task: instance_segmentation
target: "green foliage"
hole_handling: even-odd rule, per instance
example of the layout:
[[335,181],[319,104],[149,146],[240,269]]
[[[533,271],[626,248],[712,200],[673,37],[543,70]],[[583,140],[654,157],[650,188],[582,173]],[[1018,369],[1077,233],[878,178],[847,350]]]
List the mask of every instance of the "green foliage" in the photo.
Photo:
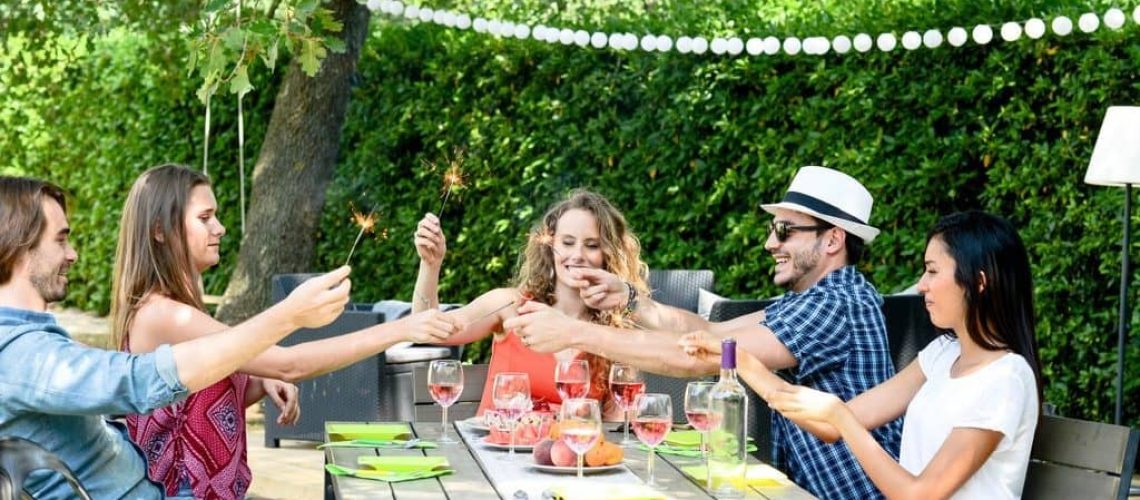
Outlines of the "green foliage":
[[[7,91],[0,94],[0,157],[0,173],[26,175],[52,180],[69,191],[69,218],[73,229],[72,238],[81,256],[71,272],[78,277],[70,283],[68,303],[105,314],[110,306],[111,277],[121,208],[129,188],[141,171],[167,161],[199,166],[205,110],[194,98],[195,82],[182,76],[187,55],[184,43],[174,43],[176,32],[163,39],[114,30],[93,40],[83,52],[69,57],[49,57],[45,54],[72,53],[64,48],[76,46],[73,37],[40,37],[37,59],[56,62],[45,65],[20,65],[0,50],[0,79]],[[238,197],[236,100],[214,99],[210,172],[222,210],[219,216],[232,233],[224,240],[225,253],[221,267],[205,276],[206,293],[221,294],[238,252]],[[249,143],[260,144],[272,109],[273,91],[246,97],[246,133]],[[267,74],[255,79],[259,85],[273,88]]]
[[[417,263],[410,235],[423,212],[439,210],[443,172],[426,164],[442,164],[457,146],[466,152],[467,187],[452,194],[443,219],[450,243],[440,294],[445,302],[466,302],[490,288],[510,283],[526,232],[546,208],[571,187],[598,189],[622,208],[642,239],[645,260],[654,268],[709,268],[716,272],[718,293],[739,298],[773,295],[760,202],[780,199],[797,166],[823,163],[862,179],[877,198],[873,222],[883,230],[863,268],[883,292],[899,291],[918,280],[926,231],[941,214],[977,207],[1007,216],[1020,228],[1034,263],[1040,344],[1048,397],[1067,415],[1107,421],[1112,408],[1123,191],[1081,183],[1105,107],[1137,102],[1140,55],[1134,23],[1119,32],[955,48],[813,57],[726,57],[596,51],[447,30],[433,25],[380,21],[364,49],[336,178],[327,193],[314,270],[342,264],[357,230],[350,220],[349,202],[362,209],[376,205],[388,238],[362,242],[353,260],[355,300],[410,299]],[[166,161],[200,163],[204,110],[193,96],[202,81],[184,78],[189,49],[176,33],[66,30],[45,42],[21,43],[8,34],[0,58],[0,170],[50,178],[72,190],[71,219],[81,256],[69,301],[84,308],[107,311],[117,222],[127,187],[144,168]],[[514,0],[510,2],[430,2],[434,6],[527,22],[613,32],[725,35],[833,35],[939,27],[1104,10],[1106,2],[1045,1],[996,3],[879,0],[855,6],[849,2],[655,2]],[[220,294],[237,254],[236,98],[214,99],[210,162],[224,223],[230,228],[223,265],[206,276],[207,291]],[[276,81],[264,71],[247,71],[256,92],[246,97],[246,142],[257,149],[268,122]],[[1126,412],[1134,426],[1140,416],[1140,334],[1129,343]],[[35,2],[19,0],[0,9],[24,9]],[[35,15],[25,15],[21,26],[35,26]],[[487,355],[481,345],[471,350],[474,359]]]
[[[380,22],[359,64],[362,75],[346,130],[342,164],[330,191],[318,249],[318,269],[341,263],[355,233],[348,219],[348,203],[379,205],[390,239],[361,246],[355,258],[356,297],[409,299],[416,272],[411,233],[422,212],[438,210],[442,172],[426,168],[460,146],[467,154],[468,188],[448,204],[444,222],[450,249],[441,283],[443,301],[465,302],[490,289],[510,282],[527,231],[547,206],[572,187],[587,186],[602,192],[623,209],[642,240],[645,260],[654,268],[710,268],[716,272],[718,292],[735,297],[771,296],[780,292],[770,282],[763,216],[756,203],[779,199],[799,165],[832,165],[864,181],[877,198],[873,222],[883,230],[863,268],[884,293],[905,289],[919,278],[926,233],[940,215],[972,207],[993,211],[1014,220],[1029,246],[1035,270],[1040,341],[1048,396],[1065,414],[1105,420],[1112,408],[1122,191],[1084,185],[1082,178],[1105,107],[1136,102],[1139,55],[1134,24],[1121,31],[984,46],[817,57],[723,57],[598,51],[491,37],[420,24]],[[835,6],[832,12],[853,12],[836,26],[875,32],[1084,11],[1075,4],[996,6],[984,12],[963,2],[933,15],[917,6],[888,11],[894,18],[870,18],[874,11]],[[701,3],[677,3],[696,33],[747,34]],[[639,22],[581,15],[579,21],[613,31],[636,31]],[[778,33],[842,34],[800,29],[808,23],[790,8],[784,23],[772,23]],[[558,24],[549,17],[522,14],[515,4],[486,12],[518,20]],[[1127,416],[1140,416],[1140,377],[1128,377]],[[1140,364],[1140,342],[1132,338],[1126,365]],[[678,20],[649,15],[647,23],[665,26]]]
[[243,96],[254,88],[249,79],[249,66],[259,60],[271,73],[275,68],[280,45],[291,54],[296,54],[302,70],[310,77],[315,76],[328,52],[344,52],[344,42],[333,35],[340,32],[343,26],[319,0],[261,1],[212,0],[206,2],[191,33],[189,68],[192,73],[196,68],[200,81],[198,96],[205,104],[222,84],[229,83],[229,93]]

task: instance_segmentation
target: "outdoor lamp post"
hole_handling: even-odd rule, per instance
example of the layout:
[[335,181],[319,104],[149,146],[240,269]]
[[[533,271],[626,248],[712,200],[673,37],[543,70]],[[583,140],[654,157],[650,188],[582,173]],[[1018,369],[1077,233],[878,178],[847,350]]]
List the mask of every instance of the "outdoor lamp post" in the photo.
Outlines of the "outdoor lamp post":
[[1107,109],[1084,180],[1087,184],[1114,186],[1123,186],[1125,191],[1121,278],[1119,298],[1118,351],[1114,424],[1122,424],[1123,384],[1125,344],[1129,328],[1130,312],[1128,308],[1129,258],[1131,208],[1131,188],[1133,184],[1140,184],[1140,107],[1113,106]]

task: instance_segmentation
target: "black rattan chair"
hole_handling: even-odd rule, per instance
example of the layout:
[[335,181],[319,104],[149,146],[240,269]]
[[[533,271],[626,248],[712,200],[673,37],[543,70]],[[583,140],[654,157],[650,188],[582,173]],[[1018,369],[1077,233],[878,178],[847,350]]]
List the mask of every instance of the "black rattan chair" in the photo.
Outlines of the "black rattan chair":
[[693,312],[697,312],[699,303],[699,289],[711,291],[714,285],[714,273],[710,270],[649,270],[649,286],[651,290],[651,296],[656,302]]
[[[265,446],[277,447],[281,439],[320,441],[324,439],[325,421],[412,421],[415,417],[413,382],[412,372],[416,366],[425,365],[433,358],[458,357],[459,348],[437,348],[418,348],[406,349],[392,359],[385,353],[370,357],[336,371],[297,384],[303,417],[293,426],[282,426],[275,423],[279,412],[273,403],[263,403],[265,418]],[[315,340],[326,339],[372,326],[387,321],[385,313],[372,310],[373,304],[350,304],[346,311],[332,323],[320,328],[299,330],[280,342],[283,347]],[[280,301],[298,285],[315,274],[283,274],[274,276],[272,282],[272,295],[274,303]],[[406,362],[397,360],[397,356],[409,358]]]

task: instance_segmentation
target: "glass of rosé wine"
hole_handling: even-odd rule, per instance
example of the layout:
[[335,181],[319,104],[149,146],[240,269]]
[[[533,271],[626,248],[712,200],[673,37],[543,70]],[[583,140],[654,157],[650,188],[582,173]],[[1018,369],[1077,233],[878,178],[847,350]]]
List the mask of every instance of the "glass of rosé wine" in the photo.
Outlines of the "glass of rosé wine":
[[663,441],[672,424],[672,404],[670,396],[665,394],[648,393],[637,396],[632,407],[634,416],[632,426],[637,437],[649,450],[647,472],[649,477],[646,483],[651,486],[656,486],[654,471],[655,448]]
[[447,415],[448,409],[458,398],[463,391],[464,383],[464,374],[460,360],[435,360],[430,363],[427,377],[428,381],[428,389],[432,399],[442,407],[442,428],[439,443],[457,443],[458,441],[449,437],[447,433],[448,422]]
[[590,376],[588,364],[586,360],[576,359],[578,360],[564,360],[557,363],[554,377],[556,388],[563,401],[578,398],[586,398],[590,388]]
[[625,427],[622,446],[631,446],[637,444],[636,440],[631,440],[629,436],[630,416],[634,401],[638,395],[644,392],[645,385],[639,370],[635,367],[621,363],[612,363],[609,375],[609,381],[612,397],[622,411],[625,418]]
[[504,372],[496,374],[493,380],[492,393],[493,404],[509,425],[510,431],[509,454],[502,459],[512,462],[515,458],[515,437],[519,419],[525,413],[533,410],[529,378],[528,374],[519,372]]
[[597,400],[576,398],[563,401],[560,410],[560,426],[561,438],[566,445],[577,454],[577,474],[579,478],[583,477],[584,456],[598,441],[601,435],[602,423],[600,406]]
[[[686,417],[690,425],[700,433],[700,450],[708,468],[708,450],[707,446],[708,438],[708,433],[713,423],[710,407],[710,394],[716,383],[709,381],[694,381],[687,384],[685,393],[684,408]],[[707,478],[707,486],[711,488],[711,479]]]

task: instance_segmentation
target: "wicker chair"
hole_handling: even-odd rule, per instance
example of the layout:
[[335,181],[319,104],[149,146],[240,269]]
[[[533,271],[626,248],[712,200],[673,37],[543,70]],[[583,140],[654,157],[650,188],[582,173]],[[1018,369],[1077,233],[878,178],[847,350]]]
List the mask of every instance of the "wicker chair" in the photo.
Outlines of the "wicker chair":
[[[280,439],[319,441],[324,439],[324,425],[326,421],[412,421],[415,417],[413,381],[413,371],[416,366],[425,365],[432,359],[459,358],[460,348],[426,347],[412,347],[379,354],[330,373],[298,383],[303,418],[294,426],[282,426],[275,423],[279,412],[273,403],[263,402],[265,418],[265,443],[267,447],[278,447]],[[289,346],[315,340],[325,339],[366,328],[387,321],[385,312],[373,311],[373,304],[350,304],[346,311],[332,323],[320,328],[299,330],[282,341],[280,345]],[[316,274],[286,274],[274,276],[272,284],[273,302],[280,301],[299,284]]]
[[710,270],[650,270],[649,277],[649,285],[653,300],[657,302],[692,312],[697,312],[699,301],[699,290],[703,289],[711,291],[714,285],[714,273]]

